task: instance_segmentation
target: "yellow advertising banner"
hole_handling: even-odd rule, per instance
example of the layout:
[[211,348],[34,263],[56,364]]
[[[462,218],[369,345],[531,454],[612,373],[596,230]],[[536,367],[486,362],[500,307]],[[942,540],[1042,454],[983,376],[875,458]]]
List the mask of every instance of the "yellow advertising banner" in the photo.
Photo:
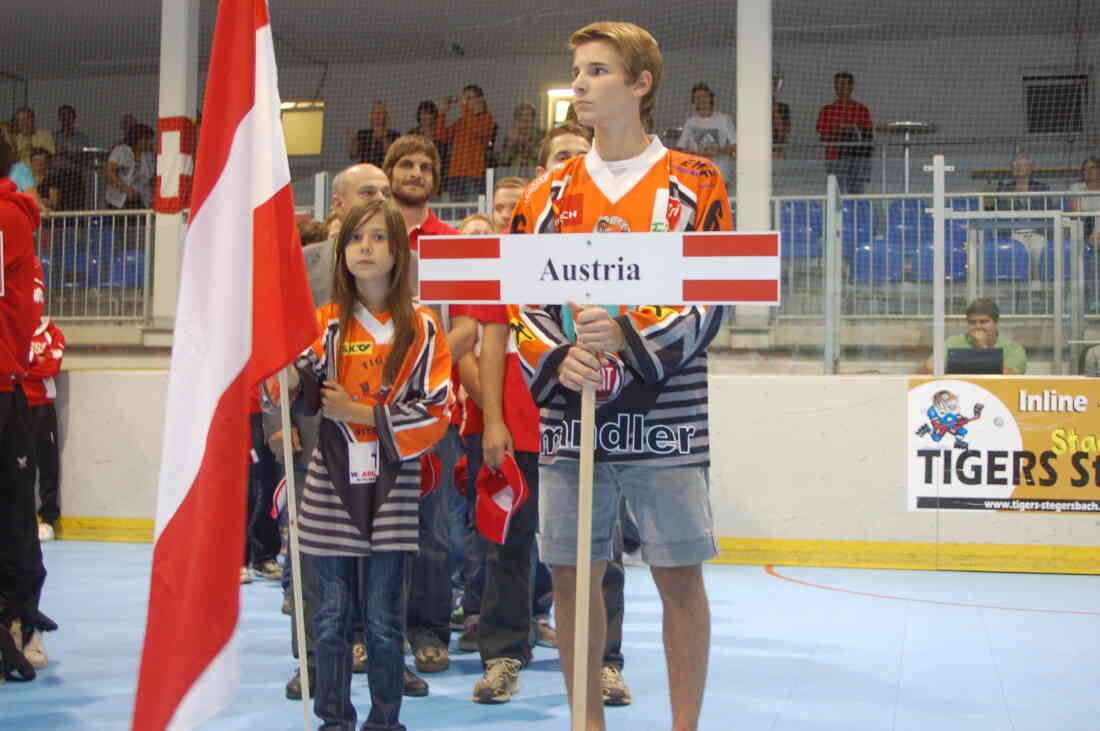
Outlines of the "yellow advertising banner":
[[1048,380],[999,377],[969,378],[910,378],[908,394],[909,437],[907,441],[908,503],[909,510],[983,510],[1052,513],[1100,514],[1100,379],[1066,378]]

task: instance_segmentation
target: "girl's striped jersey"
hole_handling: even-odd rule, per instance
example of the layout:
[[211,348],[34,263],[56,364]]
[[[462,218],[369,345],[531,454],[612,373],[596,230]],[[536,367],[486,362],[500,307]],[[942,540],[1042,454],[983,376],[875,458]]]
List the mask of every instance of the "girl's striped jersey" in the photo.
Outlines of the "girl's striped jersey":
[[[451,392],[451,357],[438,316],[426,307],[418,307],[414,315],[415,338],[390,389],[381,386],[384,364],[393,344],[394,326],[388,312],[376,316],[361,304],[356,304],[339,358],[335,353],[340,346],[340,311],[336,303],[329,303],[316,310],[320,336],[296,361],[305,392],[326,380],[337,380],[357,402],[373,406],[376,427],[324,418],[334,429],[322,427],[319,450],[315,451],[308,470],[300,523],[302,551],[317,555],[365,555],[374,550],[416,550],[419,527],[418,508],[420,477],[418,458],[441,438],[448,425],[453,398]],[[345,462],[349,442],[376,442],[380,460],[400,465],[380,504],[372,508],[369,529],[356,525],[345,496],[350,492],[358,500],[363,491],[382,489],[382,484],[348,486],[348,475],[329,473],[335,463]]]
[[[675,305],[639,305],[624,307],[616,320],[626,337],[626,346],[604,371],[608,396],[597,409],[596,457],[599,461],[641,463],[668,466],[709,464],[709,448],[706,347],[719,331],[725,308]],[[595,149],[541,176],[527,188],[514,213],[511,233],[559,233],[733,230],[733,223],[724,182],[716,166],[706,159],[666,149],[656,137],[639,157],[623,162],[603,162]],[[510,324],[526,378],[536,404],[540,407],[541,461],[546,464],[558,458],[577,459],[580,442],[579,394],[560,386],[556,373],[572,342],[566,333],[569,314],[562,305],[509,306]]]

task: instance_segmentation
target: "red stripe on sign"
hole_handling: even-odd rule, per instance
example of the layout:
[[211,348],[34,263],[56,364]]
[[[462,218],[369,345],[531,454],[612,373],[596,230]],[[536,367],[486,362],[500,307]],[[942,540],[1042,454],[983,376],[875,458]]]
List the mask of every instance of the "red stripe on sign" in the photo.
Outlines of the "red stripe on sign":
[[763,279],[761,280],[683,280],[683,297],[685,302],[778,302],[778,280]]
[[421,259],[494,259],[500,257],[500,238],[477,238],[454,236],[456,237],[422,238],[419,246]]
[[500,283],[497,279],[490,281],[420,281],[420,297],[422,301],[429,302],[473,301],[500,302]]
[[683,235],[683,256],[688,257],[753,256],[777,256],[779,252],[779,235],[775,233],[738,234],[734,233],[699,233]]

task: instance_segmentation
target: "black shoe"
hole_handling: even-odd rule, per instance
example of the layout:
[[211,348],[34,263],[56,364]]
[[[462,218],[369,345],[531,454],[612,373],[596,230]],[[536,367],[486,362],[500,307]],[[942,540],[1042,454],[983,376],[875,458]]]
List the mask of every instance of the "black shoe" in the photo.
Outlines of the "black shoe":
[[414,674],[407,666],[404,671],[404,682],[403,695],[407,697],[423,697],[429,695],[429,684],[423,679]]
[[20,649],[16,645],[14,637],[9,623],[0,622],[0,681],[7,679],[29,681],[35,679],[36,671]]
[[[300,670],[296,670],[291,679],[287,682],[285,690],[287,698],[291,700],[302,700],[302,692]],[[310,691],[312,697],[313,687],[314,689],[315,668],[308,668],[310,679]]]

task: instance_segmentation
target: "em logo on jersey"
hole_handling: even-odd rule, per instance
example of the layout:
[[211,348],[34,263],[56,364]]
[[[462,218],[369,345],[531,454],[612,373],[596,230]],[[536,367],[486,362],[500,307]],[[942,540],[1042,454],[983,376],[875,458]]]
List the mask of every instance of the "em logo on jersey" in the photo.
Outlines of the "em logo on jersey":
[[624,378],[624,363],[619,357],[612,354],[606,354],[601,357],[602,382],[596,393],[597,401],[604,402],[613,400],[621,394]]

